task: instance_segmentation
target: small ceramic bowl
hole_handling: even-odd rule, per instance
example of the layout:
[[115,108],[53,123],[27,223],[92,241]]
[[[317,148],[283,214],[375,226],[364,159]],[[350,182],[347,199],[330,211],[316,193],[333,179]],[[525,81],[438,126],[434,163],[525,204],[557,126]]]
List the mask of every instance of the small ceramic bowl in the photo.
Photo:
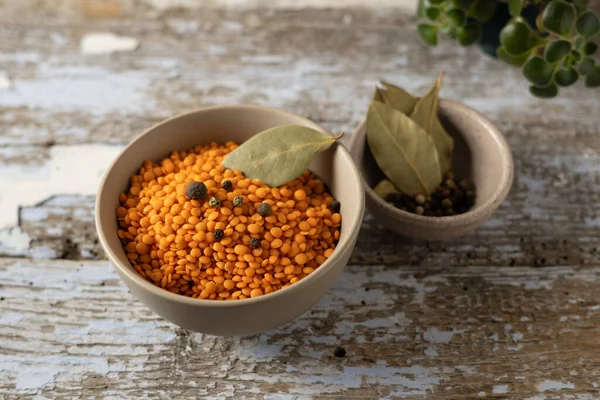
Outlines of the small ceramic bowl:
[[513,178],[513,161],[509,146],[498,128],[483,116],[469,107],[454,101],[440,100],[439,117],[446,130],[455,139],[455,148],[453,156],[453,169],[457,178],[470,180],[474,183],[476,190],[475,204],[468,212],[454,216],[444,217],[426,217],[400,210],[382,200],[372,189],[384,176],[375,161],[366,144],[366,127],[364,122],[360,124],[350,141],[349,146],[352,155],[363,177],[365,187],[367,207],[377,221],[387,228],[407,237],[425,240],[443,240],[463,236],[484,224],[506,197],[509,192]]
[[278,327],[294,319],[310,309],[326,293],[343,270],[349,259],[357,238],[364,210],[364,193],[360,174],[346,148],[337,144],[315,157],[310,169],[328,185],[334,197],[341,201],[342,226],[339,242],[331,257],[310,275],[287,288],[258,297],[239,300],[221,301],[196,299],[172,293],[156,286],[141,277],[131,266],[117,235],[117,221],[115,216],[119,195],[128,188],[130,176],[136,173],[145,160],[158,160],[167,156],[174,150],[186,150],[198,144],[232,141],[241,143],[260,131],[276,126],[288,124],[304,125],[320,131],[327,132],[311,121],[280,110],[257,106],[237,105],[202,109],[169,119],[153,127],[132,141],[117,157],[109,167],[102,181],[97,195],[95,220],[100,241],[116,271],[135,297],[165,319],[186,329],[216,335],[243,335],[261,332]]

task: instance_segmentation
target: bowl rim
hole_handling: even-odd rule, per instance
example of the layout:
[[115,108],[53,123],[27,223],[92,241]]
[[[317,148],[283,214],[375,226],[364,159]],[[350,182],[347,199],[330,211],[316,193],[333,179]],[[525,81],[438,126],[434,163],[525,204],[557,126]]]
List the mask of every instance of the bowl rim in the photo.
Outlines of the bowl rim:
[[[452,108],[462,114],[467,118],[473,119],[486,128],[481,130],[493,138],[500,148],[502,155],[502,173],[499,185],[489,198],[482,204],[472,208],[464,213],[452,216],[432,217],[415,214],[398,209],[381,199],[374,191],[361,173],[361,177],[367,198],[390,213],[394,213],[414,225],[423,225],[444,227],[471,224],[476,222],[484,215],[491,211],[495,210],[506,197],[511,189],[514,177],[514,163],[512,154],[508,143],[498,127],[478,111],[458,101],[446,99],[440,99],[440,109]],[[362,119],[353,133],[349,146],[353,155],[356,141],[358,141],[358,132],[365,131],[363,137],[366,142],[366,121]],[[464,135],[460,130],[459,134]]]
[[[113,250],[108,244],[107,240],[108,234],[107,228],[102,222],[100,216],[100,203],[101,195],[107,183],[108,177],[115,165],[134,144],[142,140],[148,134],[159,127],[170,123],[177,119],[192,115],[224,110],[260,110],[298,119],[310,126],[316,127],[329,134],[330,132],[313,121],[282,109],[265,106],[244,104],[234,104],[205,107],[178,114],[161,121],[146,129],[130,141],[116,156],[104,172],[96,193],[95,210],[95,224],[99,240],[113,268],[123,274],[142,289],[167,300],[193,306],[226,308],[239,307],[244,307],[276,299],[292,292],[306,289],[311,282],[328,273],[344,254],[348,251],[352,251],[352,236],[356,235],[360,229],[364,214],[365,202],[365,193],[361,189],[357,195],[359,208],[354,219],[348,222],[352,226],[347,234],[348,240],[337,246],[331,256],[312,273],[289,287],[253,298],[240,299],[233,301],[219,301],[208,299],[194,298],[174,293],[153,284],[139,275],[130,264],[121,263]],[[342,143],[335,143],[336,151],[341,151],[349,161],[349,168],[354,180],[358,182],[359,187],[363,186],[362,177],[354,160],[347,148]]]

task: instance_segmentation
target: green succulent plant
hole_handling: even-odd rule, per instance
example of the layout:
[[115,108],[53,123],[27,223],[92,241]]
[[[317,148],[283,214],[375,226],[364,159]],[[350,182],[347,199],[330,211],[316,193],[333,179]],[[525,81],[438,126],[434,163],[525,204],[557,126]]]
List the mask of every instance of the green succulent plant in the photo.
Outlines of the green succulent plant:
[[[588,9],[589,0],[504,0],[512,17],[500,32],[500,45],[496,51],[497,57],[509,64],[521,68],[523,75],[530,83],[530,92],[537,97],[548,98],[556,96],[560,87],[570,86],[583,77],[586,88],[600,86],[600,67],[592,57],[598,49],[598,45],[592,40],[600,34],[600,20],[594,12]],[[467,46],[476,43],[482,36],[482,25],[494,16],[499,0],[419,0],[419,15],[421,19],[417,29],[420,36],[424,42],[431,46],[437,45],[439,35],[443,34],[458,41],[460,45]],[[521,15],[525,7],[537,7],[540,11],[533,28]]]

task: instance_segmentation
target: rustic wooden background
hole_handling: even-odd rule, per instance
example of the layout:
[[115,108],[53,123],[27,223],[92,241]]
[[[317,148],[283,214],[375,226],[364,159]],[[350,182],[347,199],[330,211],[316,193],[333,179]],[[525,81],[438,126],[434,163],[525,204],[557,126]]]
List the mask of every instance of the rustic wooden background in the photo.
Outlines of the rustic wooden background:
[[[0,336],[0,398],[105,398],[316,399],[441,398],[589,399],[600,397],[600,232],[600,139],[598,132],[600,93],[576,85],[551,102],[530,98],[520,72],[481,55],[476,48],[464,49],[444,40],[435,50],[424,47],[416,38],[411,1],[226,1],[198,2],[190,0],[4,0],[0,2]],[[418,92],[424,92],[441,70],[447,72],[442,96],[462,101],[488,115],[506,135],[515,155],[516,179],[508,200],[481,230],[462,239],[443,243],[412,243],[380,228],[367,215],[352,261],[333,290],[310,313],[277,330],[245,338],[219,338],[183,331],[154,315],[131,296],[107,262],[97,240],[93,222],[94,195],[101,173],[122,146],[145,128],[173,114],[214,104],[251,103],[280,107],[308,117],[330,129],[350,132],[365,113],[373,86],[381,77]],[[348,350],[345,359],[332,356],[336,345]]]

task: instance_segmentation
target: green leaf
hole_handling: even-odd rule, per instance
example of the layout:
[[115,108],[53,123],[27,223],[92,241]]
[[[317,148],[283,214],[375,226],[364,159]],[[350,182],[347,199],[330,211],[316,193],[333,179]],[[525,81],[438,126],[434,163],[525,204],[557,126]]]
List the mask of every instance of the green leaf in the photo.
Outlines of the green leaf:
[[544,55],[544,57],[548,62],[553,63],[558,61],[568,54],[571,50],[571,43],[566,40],[556,40],[547,44]]
[[419,24],[417,29],[420,36],[423,41],[430,46],[436,46],[438,42],[438,30],[436,26],[429,24]]
[[457,8],[449,10],[445,13],[446,17],[451,21],[453,25],[459,27],[463,27],[466,23],[466,16],[463,10]]
[[589,0],[572,0],[572,3],[576,9],[578,13],[579,14],[587,10],[588,6]]
[[446,24],[441,27],[441,30],[444,34],[453,39],[456,39],[458,35],[457,33],[457,29],[454,25],[450,24]]
[[585,55],[590,56],[594,54],[595,54],[598,49],[598,45],[596,43],[592,42],[587,42],[584,46],[583,50]]
[[589,72],[585,79],[585,86],[591,88],[600,86],[600,66],[595,66],[591,72]]
[[430,7],[425,10],[425,14],[427,18],[433,21],[437,21],[440,15],[440,10],[436,7]]
[[564,87],[569,86],[576,82],[579,78],[579,73],[572,67],[562,69],[556,72],[554,79],[555,83],[559,85]]
[[441,4],[442,3],[447,0],[428,0],[430,4],[437,5]]
[[587,11],[580,16],[577,20],[575,27],[577,32],[582,36],[587,38],[592,36],[596,34],[600,31],[600,20],[593,11]]
[[423,193],[430,194],[442,180],[442,176],[436,147],[430,135],[407,116],[385,104],[377,102],[372,102],[369,108],[366,121],[367,133],[367,143],[379,167],[396,188],[406,194],[413,195]]
[[418,4],[418,8],[417,15],[422,18],[425,18],[426,16],[425,12],[426,8],[426,0],[419,0]]
[[416,98],[409,93],[403,89],[388,82],[382,81],[382,83],[386,90],[382,90],[381,93],[383,100],[379,101],[386,104],[390,106],[400,112],[407,115],[411,114],[417,102],[417,98]]
[[511,55],[507,53],[504,47],[500,46],[497,50],[497,56],[508,64],[519,67],[523,65],[523,64],[527,59],[531,53],[530,51],[527,51],[522,54],[518,55]]
[[565,36],[570,33],[575,22],[576,14],[576,10],[571,4],[558,0],[554,0],[547,5],[542,14],[541,18],[542,24],[546,30]]
[[414,107],[414,111],[410,114],[410,118],[430,135],[436,147],[442,175],[446,173],[450,170],[454,145],[454,141],[445,130],[439,120],[438,115],[439,93],[442,81],[443,74],[440,74],[435,84],[428,93],[419,99]]
[[517,17],[521,15],[521,13],[523,6],[523,0],[509,0],[509,10],[510,14],[514,17]]
[[478,41],[481,37],[481,28],[479,24],[473,22],[469,22],[465,27],[459,30],[458,34],[458,38],[459,44],[463,46],[467,46],[472,44]]
[[578,69],[580,74],[582,75],[586,75],[592,71],[594,69],[595,63],[594,59],[590,58],[584,58],[579,64]]
[[575,48],[579,48],[584,44],[585,40],[584,38],[580,37],[578,37],[575,42]]
[[388,198],[392,195],[400,193],[392,183],[388,179],[384,179],[376,185],[373,189],[378,196],[385,201],[388,201]]
[[221,165],[229,169],[242,171],[247,178],[260,180],[271,187],[277,187],[293,180],[299,176],[308,168],[316,153],[326,150],[337,140],[343,136],[334,137],[304,126],[292,125],[285,125],[268,129],[252,137],[226,156]]
[[540,87],[532,86],[530,87],[530,91],[534,96],[542,98],[550,98],[555,97],[558,93],[558,87],[554,84],[552,84],[545,87]]
[[572,50],[570,53],[570,57],[576,62],[578,62],[582,59],[580,51]]
[[522,68],[523,74],[525,77],[527,79],[536,86],[540,87],[544,87],[548,85],[552,79],[553,71],[553,66],[547,62],[543,59],[537,56],[531,56],[524,64]]
[[468,10],[467,15],[481,22],[486,22],[490,20],[493,16],[495,14],[497,2],[488,0],[475,0],[475,1],[471,8]]
[[537,36],[526,22],[525,22],[520,18],[507,24],[502,30],[500,34],[500,41],[506,52],[511,55],[519,55],[534,48],[542,43],[542,39]]
[[465,11],[468,11],[471,7],[474,4],[475,0],[453,0],[453,3],[456,7],[461,9]]

